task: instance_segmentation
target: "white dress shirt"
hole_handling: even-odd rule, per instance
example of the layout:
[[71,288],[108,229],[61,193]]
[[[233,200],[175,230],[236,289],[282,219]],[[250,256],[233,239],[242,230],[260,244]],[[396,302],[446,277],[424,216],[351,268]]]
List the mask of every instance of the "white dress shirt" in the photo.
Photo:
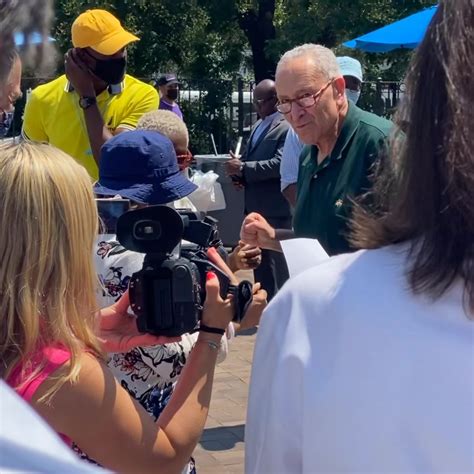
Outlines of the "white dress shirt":
[[261,135],[268,130],[274,120],[281,115],[280,112],[277,111],[272,114],[264,118],[257,127],[254,132],[251,139],[251,145],[254,146],[258,141]]
[[406,277],[406,248],[394,246],[334,257],[289,280],[264,313],[258,334],[253,363],[246,429],[246,474],[287,473],[474,473],[474,321],[467,318],[463,308],[463,285],[459,280],[437,300],[411,293]]
[[299,138],[295,131],[290,126],[285,141],[280,165],[281,185],[281,191],[282,191],[291,184],[296,184],[298,179],[299,165],[299,158],[304,145],[304,144]]

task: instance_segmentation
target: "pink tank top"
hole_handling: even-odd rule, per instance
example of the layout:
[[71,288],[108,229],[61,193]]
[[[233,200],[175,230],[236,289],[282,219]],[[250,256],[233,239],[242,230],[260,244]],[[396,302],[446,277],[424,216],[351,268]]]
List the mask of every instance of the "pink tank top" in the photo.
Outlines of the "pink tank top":
[[[30,369],[22,373],[23,365],[19,364],[12,372],[8,378],[7,382],[17,393],[21,397],[30,404],[34,395],[42,383],[53,373],[70,359],[70,352],[65,349],[54,347],[48,347],[37,353],[31,360]],[[35,369],[45,359],[46,364],[41,372],[25,384],[23,383]],[[66,444],[71,445],[72,443],[68,437],[59,433],[59,434]]]

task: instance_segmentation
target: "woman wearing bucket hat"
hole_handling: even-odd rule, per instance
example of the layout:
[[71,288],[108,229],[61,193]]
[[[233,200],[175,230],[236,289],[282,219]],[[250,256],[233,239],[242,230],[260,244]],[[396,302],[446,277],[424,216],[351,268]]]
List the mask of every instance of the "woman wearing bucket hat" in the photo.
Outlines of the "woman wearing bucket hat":
[[[189,149],[189,134],[185,123],[175,114],[167,110],[156,110],[147,113],[142,116],[138,122],[137,129],[155,131],[169,138],[172,142],[177,155],[178,163],[181,172],[186,178],[190,177],[190,167],[193,157]],[[227,257],[226,259],[230,269],[234,272],[241,270],[252,270],[260,266],[262,253],[260,248],[240,242]],[[175,202],[175,207],[190,209],[194,211],[199,210],[199,206],[194,197],[197,194],[202,195],[203,189],[198,189],[197,191]]]
[[138,204],[151,205],[168,204],[187,196],[197,189],[197,186],[183,176],[180,172],[172,141],[159,133],[142,130],[137,130],[126,134],[117,135],[104,144],[101,151],[101,158],[99,168],[99,179],[95,185],[94,189],[97,194],[108,196],[119,195]]
[[[163,204],[172,206],[174,201],[180,201],[195,190],[196,186],[180,172],[173,144],[169,139],[157,131],[137,130],[113,138],[103,146],[99,171],[99,180],[95,186],[95,192],[99,195],[129,199],[136,206],[156,205]],[[107,364],[120,382],[128,391],[154,418],[158,417],[168,402],[183,368],[197,339],[197,334],[183,334],[181,341],[148,347],[137,347],[127,353],[114,353]],[[144,255],[124,249],[117,241],[115,235],[100,235],[94,253],[96,268],[104,290],[101,300],[101,306],[110,306],[127,288],[131,275],[142,268]],[[247,313],[240,327],[234,328],[233,323],[229,324],[226,334],[221,340],[219,362],[225,358],[227,351],[227,341],[232,338],[236,329],[245,329],[256,325],[266,304],[266,293],[257,287],[253,305]],[[196,472],[192,458],[185,472]]]

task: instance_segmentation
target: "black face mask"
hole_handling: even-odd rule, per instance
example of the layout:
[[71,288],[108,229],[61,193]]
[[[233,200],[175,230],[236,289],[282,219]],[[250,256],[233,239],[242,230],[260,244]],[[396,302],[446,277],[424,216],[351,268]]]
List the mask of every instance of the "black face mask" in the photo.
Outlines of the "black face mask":
[[109,85],[114,84],[118,84],[122,82],[125,76],[126,66],[126,57],[104,60],[95,59],[96,63],[93,73],[100,79]]
[[167,91],[167,98],[173,101],[175,101],[178,97],[178,93],[179,93],[178,89],[171,89]]

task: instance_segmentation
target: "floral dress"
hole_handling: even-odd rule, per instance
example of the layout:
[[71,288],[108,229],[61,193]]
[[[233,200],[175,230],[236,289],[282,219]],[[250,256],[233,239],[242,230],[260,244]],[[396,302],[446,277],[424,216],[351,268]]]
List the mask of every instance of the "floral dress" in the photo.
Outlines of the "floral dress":
[[[154,420],[158,418],[171,397],[174,387],[197,338],[197,334],[184,334],[179,342],[147,347],[138,347],[126,353],[118,353],[110,354],[108,365],[116,378],[125,390],[144,407]],[[105,307],[114,303],[127,290],[132,274],[142,269],[144,255],[127,250],[118,243],[113,235],[101,234],[97,240],[94,255],[96,268],[102,287],[100,298],[100,307]],[[182,473],[192,474],[196,472],[193,458]],[[87,458],[77,449],[76,450],[82,457]]]

